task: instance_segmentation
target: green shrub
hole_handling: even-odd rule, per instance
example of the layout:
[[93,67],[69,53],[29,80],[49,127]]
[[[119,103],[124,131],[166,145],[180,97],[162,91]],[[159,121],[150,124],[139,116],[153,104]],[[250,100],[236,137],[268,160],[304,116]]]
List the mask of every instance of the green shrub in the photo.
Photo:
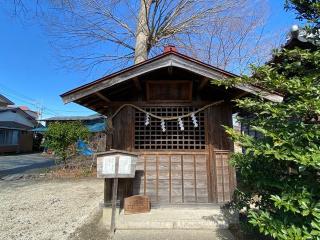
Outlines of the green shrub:
[[[259,97],[253,97],[236,100],[236,104],[241,111],[243,116],[250,116],[250,118],[239,118],[242,124],[247,124],[260,135],[258,139],[226,127],[227,133],[245,149],[244,153],[233,154],[231,161],[237,170],[239,181],[238,188],[235,193],[235,202],[238,209],[244,210],[248,223],[263,234],[278,239],[293,240],[320,239],[320,50],[318,46],[312,49],[298,49],[286,50],[282,49],[275,52],[275,61],[261,67],[253,67],[253,76],[230,80],[230,85],[241,84],[255,84],[270,92],[279,92],[283,94],[284,98],[283,102],[271,102]],[[309,32],[317,33],[320,9],[319,1],[288,1],[288,7],[295,9],[298,13],[299,18],[308,17],[309,26],[305,29]],[[304,9],[308,9],[308,14],[303,14]],[[316,3],[312,5],[303,5],[310,2]],[[313,15],[317,18],[313,22]],[[315,41],[318,36],[314,35]]]
[[66,167],[67,161],[74,153],[74,145],[78,139],[86,140],[89,136],[89,132],[87,128],[83,124],[79,122],[56,122],[48,125],[48,130],[45,134],[45,138],[44,145],[51,150],[54,151],[55,155],[59,158],[57,163],[62,162]]

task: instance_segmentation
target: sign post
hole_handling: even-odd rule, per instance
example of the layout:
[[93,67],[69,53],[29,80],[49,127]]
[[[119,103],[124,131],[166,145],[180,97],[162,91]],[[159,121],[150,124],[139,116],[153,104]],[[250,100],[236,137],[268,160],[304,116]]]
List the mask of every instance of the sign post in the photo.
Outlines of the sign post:
[[[117,200],[118,184],[118,178],[134,178],[135,174],[136,163],[139,155],[130,152],[115,150],[111,150],[111,151],[94,154],[97,162],[97,178],[105,178],[105,180],[109,178],[113,179],[112,200],[112,209],[110,230],[113,234],[115,230],[116,202]],[[105,200],[106,198],[106,192],[104,192]],[[106,186],[103,190],[106,191]]]
[[114,233],[115,231],[115,220],[116,206],[117,194],[118,182],[118,178],[114,178],[113,181],[113,185],[112,202],[112,211],[111,222],[110,229],[111,233]]

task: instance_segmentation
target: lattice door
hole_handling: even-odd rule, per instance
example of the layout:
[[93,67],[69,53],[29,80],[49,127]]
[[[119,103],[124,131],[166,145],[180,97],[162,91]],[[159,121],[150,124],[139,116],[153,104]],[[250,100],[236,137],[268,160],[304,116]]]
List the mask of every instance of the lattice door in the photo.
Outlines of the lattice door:
[[[166,121],[166,130],[164,133],[161,128],[161,121],[151,117],[150,125],[145,126],[145,113],[136,110],[135,117],[135,149],[140,150],[171,150],[178,149],[201,150],[205,149],[205,130],[204,113],[202,112],[196,114],[199,126],[195,128],[191,118],[183,118],[184,127],[184,131],[180,130],[178,122],[176,120],[170,121]],[[147,107],[145,110],[159,116],[178,116],[197,110],[193,107]]]

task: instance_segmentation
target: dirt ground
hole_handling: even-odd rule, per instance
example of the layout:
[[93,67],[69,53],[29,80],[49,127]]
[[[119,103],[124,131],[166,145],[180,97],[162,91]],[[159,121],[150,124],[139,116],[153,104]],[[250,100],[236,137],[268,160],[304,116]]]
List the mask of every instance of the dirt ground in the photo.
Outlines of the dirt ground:
[[[12,240],[14,239],[33,240],[43,239],[41,240],[88,239],[96,239],[83,234],[89,231],[85,231],[86,227],[93,223],[98,229],[98,224],[94,224],[99,218],[99,205],[103,200],[103,180],[91,178],[89,179],[75,180],[71,180],[11,181],[0,181],[0,231],[2,240]],[[100,231],[100,236],[108,233]]]
[[[78,180],[73,179],[55,180],[28,180],[0,181],[0,240],[96,240],[107,240],[112,239],[107,229],[101,223],[102,212],[99,206],[103,200],[103,180],[94,178],[87,178]],[[233,239],[217,232],[215,234],[202,231],[171,231],[164,230],[156,232],[151,230],[147,231],[117,231],[113,239],[117,240],[132,239],[148,240],[153,239],[188,239],[187,236],[191,239]],[[240,238],[236,237],[235,239],[257,239],[255,238]]]

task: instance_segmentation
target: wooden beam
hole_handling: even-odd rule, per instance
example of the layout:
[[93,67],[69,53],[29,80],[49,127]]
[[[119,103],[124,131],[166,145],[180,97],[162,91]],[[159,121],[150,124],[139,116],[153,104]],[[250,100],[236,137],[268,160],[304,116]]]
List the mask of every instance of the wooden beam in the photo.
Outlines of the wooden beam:
[[209,78],[204,78],[201,82],[198,88],[198,91],[200,91],[208,84],[209,80]]
[[86,105],[90,105],[98,103],[98,102],[101,100],[97,98],[93,98],[92,94],[90,97],[85,99],[81,99],[76,101],[75,102],[81,105],[88,104]]
[[139,79],[136,77],[132,79],[135,86],[138,91],[141,92],[142,90],[142,89]]
[[88,108],[91,108],[95,106],[95,103],[82,103],[80,104]]
[[108,98],[99,92],[94,93],[101,99],[104,100],[104,101],[109,103],[110,101]]
[[[131,104],[139,106],[148,106],[152,107],[159,106],[159,103],[154,102],[154,103],[146,101],[113,101],[115,102],[111,102],[108,106],[113,107],[119,107],[125,104]],[[202,107],[205,105],[212,103],[212,101],[194,101],[190,102],[178,102],[180,103],[173,102],[169,102],[164,105],[168,106],[188,106],[192,105],[193,106]]]

